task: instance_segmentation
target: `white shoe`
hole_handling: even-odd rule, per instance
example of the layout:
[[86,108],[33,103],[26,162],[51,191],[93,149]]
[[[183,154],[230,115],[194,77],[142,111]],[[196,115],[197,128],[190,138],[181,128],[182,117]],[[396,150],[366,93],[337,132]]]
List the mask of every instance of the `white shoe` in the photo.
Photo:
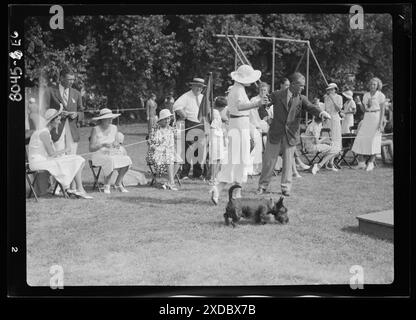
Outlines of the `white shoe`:
[[302,178],[302,176],[298,173],[292,175],[294,176],[292,177],[297,178]]
[[372,171],[374,168],[374,163],[373,162],[369,162],[365,170],[368,171]]
[[118,185],[115,185],[115,189],[119,191],[120,192],[124,193],[128,193],[129,191],[125,188],[123,187],[125,186],[120,185],[116,186]]
[[89,195],[84,191],[84,192],[77,191],[75,194],[79,197],[85,199],[93,199],[93,197]]
[[335,167],[334,165],[333,167],[327,168],[330,170],[335,172],[340,171],[336,168]]
[[104,185],[103,190],[104,193],[106,194],[110,194],[111,193],[110,189],[110,185]]
[[310,166],[303,163],[299,164],[298,166],[304,170],[306,170],[310,169]]
[[311,171],[314,176],[319,170],[318,164],[314,164]]

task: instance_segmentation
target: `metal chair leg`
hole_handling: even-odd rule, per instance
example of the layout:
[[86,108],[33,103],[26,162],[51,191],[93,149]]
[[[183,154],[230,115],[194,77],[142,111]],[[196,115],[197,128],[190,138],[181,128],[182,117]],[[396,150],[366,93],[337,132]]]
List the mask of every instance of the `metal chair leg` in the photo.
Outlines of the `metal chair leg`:
[[[29,197],[30,199],[32,192],[34,196],[37,203],[39,201],[36,193],[32,184],[32,181],[30,179],[28,174],[26,172],[26,179],[29,185],[30,189],[28,196],[28,199]],[[34,182],[33,183],[34,185]]]

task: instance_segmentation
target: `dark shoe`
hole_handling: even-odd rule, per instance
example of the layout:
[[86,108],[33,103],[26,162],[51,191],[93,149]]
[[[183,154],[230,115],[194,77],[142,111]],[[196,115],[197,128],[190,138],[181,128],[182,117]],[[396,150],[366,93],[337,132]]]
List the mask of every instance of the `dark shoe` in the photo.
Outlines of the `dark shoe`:
[[288,197],[290,196],[290,193],[286,190],[282,190],[282,195]]
[[261,195],[266,193],[266,189],[262,187],[259,187],[256,193],[257,195]]

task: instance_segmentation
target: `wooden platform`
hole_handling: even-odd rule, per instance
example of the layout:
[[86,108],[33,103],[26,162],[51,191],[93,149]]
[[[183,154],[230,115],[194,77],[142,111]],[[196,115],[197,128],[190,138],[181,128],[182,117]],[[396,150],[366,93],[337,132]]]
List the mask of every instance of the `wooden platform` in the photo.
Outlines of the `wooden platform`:
[[385,210],[387,211],[376,212],[358,216],[357,218],[359,222],[359,230],[364,233],[373,235],[382,238],[392,240],[394,239],[394,219],[393,210]]

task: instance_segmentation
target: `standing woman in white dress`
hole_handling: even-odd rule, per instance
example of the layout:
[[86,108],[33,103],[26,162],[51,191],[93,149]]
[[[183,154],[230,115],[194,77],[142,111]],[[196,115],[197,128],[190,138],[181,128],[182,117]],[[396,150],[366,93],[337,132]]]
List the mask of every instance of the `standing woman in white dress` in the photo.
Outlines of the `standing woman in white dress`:
[[[358,155],[358,164],[357,169],[366,169],[366,171],[370,171],[374,169],[374,162],[376,155],[381,153],[381,139],[384,121],[385,95],[380,91],[382,87],[382,81],[376,77],[370,80],[369,85],[370,92],[364,94],[362,103],[358,100],[357,104],[358,104],[364,113],[364,116],[359,129],[352,148],[352,151]],[[366,167],[364,156],[368,156],[369,158]]]
[[[82,183],[82,170],[85,163],[85,159],[78,155],[64,155],[71,149],[56,150],[51,137],[50,130],[57,130],[61,120],[61,115],[63,107],[62,104],[60,110],[50,108],[45,112],[44,117],[46,127],[36,130],[31,136],[28,148],[28,156],[29,166],[31,170],[46,170],[60,183],[65,191],[69,194],[73,194],[81,198],[88,199],[93,199],[86,193]],[[70,184],[74,179],[77,190],[69,190]]]
[[123,178],[132,163],[130,157],[126,155],[117,138],[118,129],[116,125],[111,124],[112,120],[121,114],[113,114],[111,110],[107,108],[103,108],[100,112],[100,116],[92,118],[93,121],[98,121],[97,125],[93,128],[91,132],[89,148],[90,152],[94,152],[92,155],[92,163],[96,166],[101,166],[104,174],[104,193],[109,194],[110,192],[110,181],[113,173],[117,170],[118,174],[115,184],[115,189],[121,192],[128,192],[122,184]]
[[[217,184],[210,189],[211,199],[216,206],[218,203],[220,193],[225,186],[230,183],[241,185],[247,181],[247,174],[252,162],[250,154],[250,126],[249,117],[250,109],[259,108],[262,104],[266,104],[270,101],[266,97],[254,102],[250,102],[245,89],[247,87],[259,80],[261,76],[261,71],[255,70],[250,65],[241,65],[237,70],[231,73],[231,77],[234,81],[234,85],[231,88],[227,98],[227,102],[230,121],[229,120],[228,139],[229,137],[227,162],[222,166],[220,171],[217,176]],[[240,191],[236,197],[241,197]]]
[[348,100],[344,103],[343,107],[342,112],[344,115],[342,123],[342,128],[341,132],[342,134],[346,134],[350,133],[350,129],[354,124],[354,115],[356,112],[356,105],[354,101],[353,100],[353,93],[350,89],[346,91],[341,94]]
[[[324,105],[325,111],[329,113],[332,119],[326,120],[326,127],[331,129],[330,135],[332,142],[332,146],[331,153],[337,154],[341,151],[342,147],[341,121],[339,114],[342,108],[342,97],[335,92],[338,88],[335,83],[330,83],[326,89],[327,93],[324,97]],[[334,165],[334,157],[327,163],[330,165],[325,167],[333,171],[339,171]]]

